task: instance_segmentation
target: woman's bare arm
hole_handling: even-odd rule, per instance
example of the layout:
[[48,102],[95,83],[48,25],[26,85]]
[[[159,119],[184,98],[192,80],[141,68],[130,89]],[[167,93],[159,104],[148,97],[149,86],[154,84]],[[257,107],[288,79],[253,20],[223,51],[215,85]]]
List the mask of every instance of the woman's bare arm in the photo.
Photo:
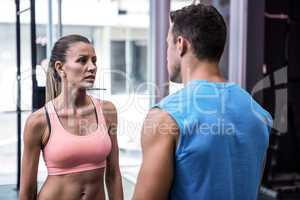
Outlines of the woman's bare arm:
[[41,109],[31,114],[28,118],[25,125],[23,141],[24,141],[24,148],[22,160],[21,175],[21,180],[19,198],[21,200],[33,200],[37,199],[37,176],[39,160],[40,153],[43,135],[47,128],[47,125],[45,117],[44,111],[45,110]]
[[123,192],[122,181],[119,164],[119,151],[117,139],[117,111],[115,107],[111,102],[105,101],[106,102],[102,102],[102,107],[105,118],[107,123],[108,129],[112,144],[112,149],[110,154],[107,159],[107,164],[105,177],[108,193],[108,195],[110,200],[123,200]]

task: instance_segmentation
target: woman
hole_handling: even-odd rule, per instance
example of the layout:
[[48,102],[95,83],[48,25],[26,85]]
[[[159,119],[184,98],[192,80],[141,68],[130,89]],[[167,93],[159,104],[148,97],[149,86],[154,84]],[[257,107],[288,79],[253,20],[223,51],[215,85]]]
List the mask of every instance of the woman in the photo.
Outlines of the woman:
[[[113,103],[106,101],[101,101],[87,95],[86,90],[93,86],[97,69],[95,51],[89,40],[82,36],[78,35],[70,35],[61,38],[55,44],[53,48],[48,72],[47,83],[47,101],[44,107],[31,114],[27,120],[24,132],[24,151],[22,161],[22,165],[20,199],[25,200],[42,199],[57,200],[61,199],[66,200],[70,199],[98,200],[105,199],[104,178],[104,172],[109,199],[123,199],[123,192],[118,157],[118,146],[116,133],[117,121],[117,113]],[[42,150],[44,160],[48,170],[48,176],[39,193],[37,195],[37,175],[40,152]]]

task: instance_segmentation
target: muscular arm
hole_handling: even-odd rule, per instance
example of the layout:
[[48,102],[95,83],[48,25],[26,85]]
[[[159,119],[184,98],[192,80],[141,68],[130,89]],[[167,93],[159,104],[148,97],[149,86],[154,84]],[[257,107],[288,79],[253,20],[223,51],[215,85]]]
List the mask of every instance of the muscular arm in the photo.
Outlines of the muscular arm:
[[173,179],[174,164],[174,152],[176,145],[176,139],[178,135],[178,129],[177,125],[171,117],[166,113],[158,109],[152,109],[149,113],[145,120],[143,127],[141,139],[142,146],[143,158],[142,165],[139,173],[134,195],[133,199],[136,200],[163,200],[168,199],[169,193]]
[[122,181],[119,164],[119,151],[117,139],[117,111],[115,107],[111,102],[105,101],[102,105],[103,110],[107,124],[109,133],[111,139],[112,145],[112,149],[110,154],[107,159],[107,164],[105,178],[106,183],[108,192],[109,199],[112,200],[123,200],[123,192]]
[[24,148],[22,160],[21,175],[21,180],[19,198],[21,200],[32,200],[37,199],[37,175],[39,159],[41,147],[42,136],[45,130],[46,124],[43,114],[45,114],[40,110],[30,115],[26,122],[23,139],[24,141]]

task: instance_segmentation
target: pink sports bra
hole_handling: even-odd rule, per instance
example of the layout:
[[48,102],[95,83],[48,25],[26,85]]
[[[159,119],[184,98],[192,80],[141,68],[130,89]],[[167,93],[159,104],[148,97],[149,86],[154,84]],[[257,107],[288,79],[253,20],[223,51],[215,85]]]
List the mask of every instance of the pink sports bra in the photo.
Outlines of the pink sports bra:
[[99,101],[94,100],[91,96],[91,98],[96,110],[98,126],[96,130],[88,135],[80,136],[72,134],[66,130],[65,130],[60,121],[53,105],[53,101],[48,102],[45,107],[50,126],[50,134],[48,142],[43,149],[43,157],[48,171],[48,175],[60,175],[102,168],[106,166],[106,159],[111,151],[111,142],[106,125]]

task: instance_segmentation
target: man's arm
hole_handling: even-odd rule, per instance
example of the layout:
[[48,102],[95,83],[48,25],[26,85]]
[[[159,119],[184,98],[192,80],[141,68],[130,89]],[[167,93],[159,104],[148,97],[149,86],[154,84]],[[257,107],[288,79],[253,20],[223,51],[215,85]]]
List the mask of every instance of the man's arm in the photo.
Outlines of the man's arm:
[[133,198],[135,200],[163,200],[168,199],[169,193],[173,179],[174,163],[174,154],[176,147],[176,139],[178,135],[178,128],[176,122],[171,118],[169,114],[158,109],[152,109],[148,114],[145,120],[142,131],[141,140],[142,147],[143,159],[136,186],[135,191]]

